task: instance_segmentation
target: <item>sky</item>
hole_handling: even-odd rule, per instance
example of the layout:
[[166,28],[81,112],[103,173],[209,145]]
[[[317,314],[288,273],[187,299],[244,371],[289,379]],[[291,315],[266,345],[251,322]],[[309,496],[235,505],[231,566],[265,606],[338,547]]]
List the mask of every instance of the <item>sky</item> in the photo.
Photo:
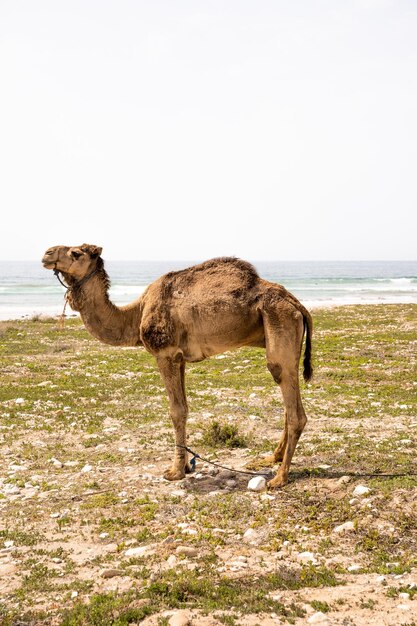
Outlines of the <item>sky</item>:
[[103,257],[114,260],[200,260],[225,254],[255,260],[417,260],[417,2],[413,0],[41,0],[0,0],[0,260],[37,260],[50,245],[92,243],[103,247]]

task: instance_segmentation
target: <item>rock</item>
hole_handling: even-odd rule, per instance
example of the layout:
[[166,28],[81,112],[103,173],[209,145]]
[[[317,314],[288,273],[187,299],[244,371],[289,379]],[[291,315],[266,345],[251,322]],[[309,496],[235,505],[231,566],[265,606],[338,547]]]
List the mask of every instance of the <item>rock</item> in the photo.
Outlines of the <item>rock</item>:
[[263,491],[266,487],[266,479],[262,476],[256,476],[249,480],[248,485],[249,486],[247,486],[249,490],[258,492],[259,491]]
[[87,473],[92,471],[93,467],[92,465],[86,464],[81,470],[82,473]]
[[168,622],[169,626],[187,626],[190,624],[190,620],[189,613],[185,611],[178,611],[172,615]]
[[63,467],[63,463],[57,459],[53,457],[50,460],[54,467],[61,468]]
[[243,536],[243,540],[247,543],[254,544],[252,545],[257,545],[262,542],[262,538],[259,532],[252,528],[248,528],[245,532]]
[[349,521],[337,526],[333,529],[333,532],[342,534],[342,533],[354,531],[355,530],[355,526],[353,522]]
[[310,616],[307,621],[310,624],[328,624],[328,620],[327,616],[323,613],[319,611]]
[[361,568],[361,566],[357,564],[353,564],[347,568],[349,572],[356,572],[360,570]]
[[370,492],[370,488],[363,485],[359,485],[357,486],[356,486],[353,492],[353,496],[362,496],[367,494]]
[[313,553],[306,551],[304,552],[297,554],[297,558],[301,563],[308,564],[310,563],[314,565],[318,562]]
[[127,574],[122,570],[114,568],[115,569],[108,569],[101,572],[101,577],[107,579],[115,577],[124,576]]
[[409,605],[405,604],[400,604],[396,606],[398,607],[397,608],[401,610],[406,611],[410,610],[411,607]]
[[103,532],[99,534],[99,538],[101,539],[105,539],[109,537],[109,533],[105,532]]
[[398,597],[403,600],[410,600],[410,594],[406,592],[402,592],[398,594]]
[[168,567],[172,568],[177,564],[178,560],[176,556],[174,555],[170,555],[167,560],[166,563],[168,566]]
[[232,479],[236,477],[236,472],[232,470],[222,470],[218,473],[217,477],[219,480],[223,480]]
[[176,548],[176,554],[181,555],[188,557],[194,557],[198,555],[198,551],[196,548],[189,546],[181,546],[181,545]]
[[153,554],[155,550],[153,545],[148,545],[144,546],[141,546],[133,548],[129,548],[129,549],[125,551],[125,556],[132,557],[138,557]]

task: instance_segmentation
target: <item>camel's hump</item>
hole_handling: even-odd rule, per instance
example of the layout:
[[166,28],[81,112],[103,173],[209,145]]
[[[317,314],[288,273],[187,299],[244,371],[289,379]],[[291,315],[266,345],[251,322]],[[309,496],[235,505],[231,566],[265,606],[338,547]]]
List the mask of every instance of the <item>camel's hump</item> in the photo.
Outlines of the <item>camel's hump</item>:
[[162,277],[164,283],[168,284],[172,282],[190,283],[191,284],[199,281],[203,281],[210,276],[216,275],[219,278],[223,276],[226,282],[228,278],[237,277],[249,287],[255,283],[259,278],[258,274],[253,265],[246,261],[235,257],[217,257],[179,271],[170,272]]

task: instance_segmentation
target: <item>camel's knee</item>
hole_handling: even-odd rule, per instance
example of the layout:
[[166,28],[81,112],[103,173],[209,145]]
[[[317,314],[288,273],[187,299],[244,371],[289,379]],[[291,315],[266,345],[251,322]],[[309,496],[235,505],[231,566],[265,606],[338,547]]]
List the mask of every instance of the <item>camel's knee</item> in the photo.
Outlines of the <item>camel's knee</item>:
[[298,418],[289,420],[289,429],[290,433],[292,433],[296,435],[297,439],[300,437],[305,427],[307,422],[307,418],[304,412],[300,413],[302,414],[297,415],[297,417]]
[[276,383],[279,384],[281,383],[282,375],[282,368],[280,364],[267,361],[267,365],[268,369]]

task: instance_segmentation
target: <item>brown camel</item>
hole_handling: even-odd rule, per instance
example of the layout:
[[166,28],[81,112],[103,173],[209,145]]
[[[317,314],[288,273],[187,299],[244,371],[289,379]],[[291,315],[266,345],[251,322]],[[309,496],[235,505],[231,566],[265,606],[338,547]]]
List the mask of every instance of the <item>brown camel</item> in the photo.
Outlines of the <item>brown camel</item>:
[[181,480],[190,470],[186,448],[186,423],[188,411],[184,380],[186,363],[200,361],[210,356],[243,346],[265,347],[268,369],[281,389],[285,408],[285,426],[279,442],[272,456],[261,459],[258,464],[267,467],[283,461],[276,475],[267,485],[271,488],[281,487],[287,483],[289,469],[296,445],[307,421],[300,396],[298,371],[302,348],[304,332],[306,336],[303,370],[304,379],[308,381],[312,377],[311,354],[312,320],[310,314],[300,302],[281,285],[261,279],[252,265],[237,258],[216,258],[183,270],[169,273],[154,281],[137,301],[122,307],[117,307],[109,300],[108,293],[110,282],[101,257],[102,248],[92,245],[84,244],[78,247],[58,246],[47,249],[42,261],[45,268],[61,273],[68,286],[67,298],[72,309],[79,312],[88,331],[95,337],[108,344],[126,346],[143,346],[155,357],[168,394],[171,416],[175,431],[175,454],[171,467],[163,474],[167,480]]

